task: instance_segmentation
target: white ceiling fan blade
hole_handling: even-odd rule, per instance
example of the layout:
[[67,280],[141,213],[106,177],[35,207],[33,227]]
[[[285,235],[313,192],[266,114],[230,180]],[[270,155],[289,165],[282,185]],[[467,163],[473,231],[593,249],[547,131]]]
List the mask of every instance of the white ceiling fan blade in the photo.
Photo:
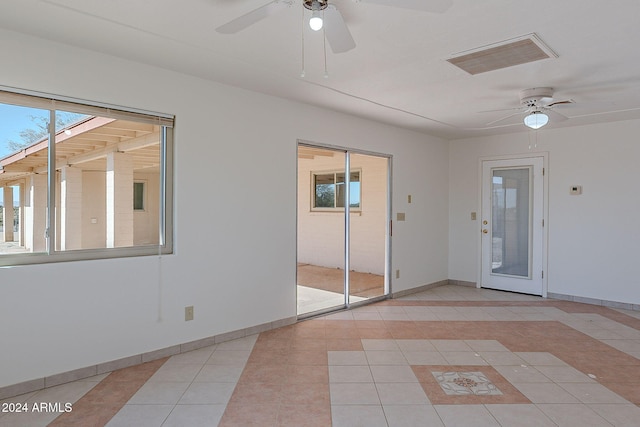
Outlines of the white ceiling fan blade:
[[522,112],[526,111],[527,108],[525,107],[515,107],[513,108],[508,108],[500,109],[488,110],[478,111],[478,113],[488,113],[497,112],[516,111]]
[[548,110],[544,110],[544,113],[548,115],[551,121],[557,121],[555,122],[568,120],[568,117],[556,111],[549,109]]
[[449,9],[453,5],[453,0],[358,0],[363,2],[383,5],[407,9],[427,11],[427,12],[442,13]]
[[334,5],[330,5],[324,10],[324,18],[325,34],[331,48],[334,53],[343,53],[355,48],[356,44],[348,28],[345,23],[341,13],[337,9]]
[[515,116],[522,116],[523,113],[522,112],[519,112],[511,114],[504,116],[500,118],[490,122],[485,125],[487,126],[491,126],[497,124],[501,122],[507,121],[507,120],[512,118]]
[[275,0],[267,4],[243,15],[231,21],[216,28],[217,32],[225,34],[233,34],[238,32],[273,14],[283,8],[289,5],[286,1]]
[[576,102],[572,99],[566,99],[568,100],[558,101],[552,102],[546,105],[546,107],[551,107],[555,105],[570,104],[575,103]]

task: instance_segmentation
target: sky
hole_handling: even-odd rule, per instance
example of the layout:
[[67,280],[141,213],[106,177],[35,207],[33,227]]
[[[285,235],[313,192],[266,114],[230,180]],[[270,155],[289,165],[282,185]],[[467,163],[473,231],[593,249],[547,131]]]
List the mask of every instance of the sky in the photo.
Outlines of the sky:
[[7,141],[12,140],[20,142],[19,132],[28,128],[33,127],[34,123],[28,116],[32,116],[49,117],[49,111],[5,104],[0,104],[0,159],[12,153],[7,146]]
[[[49,119],[49,110],[39,109],[0,103],[0,159],[12,154],[16,150],[10,150],[8,146],[8,141],[14,141],[18,143],[24,142],[20,137],[20,132],[29,128],[33,129],[37,127],[38,121],[34,121],[32,116]],[[60,113],[60,116],[65,123],[75,122],[87,116],[60,111],[56,111],[56,114]],[[18,187],[14,187],[14,205],[18,205],[19,201]],[[2,194],[2,189],[0,186],[0,206],[3,206]],[[65,125],[59,124],[56,127]]]
[[[17,142],[21,142],[19,135],[20,131],[34,126],[34,124],[29,115],[45,117],[49,117],[49,111],[5,104],[0,103],[0,159],[12,153],[7,146],[7,141],[13,140]],[[18,206],[19,200],[18,187],[14,187],[14,205]],[[4,205],[2,198],[3,194],[0,187],[0,205]]]

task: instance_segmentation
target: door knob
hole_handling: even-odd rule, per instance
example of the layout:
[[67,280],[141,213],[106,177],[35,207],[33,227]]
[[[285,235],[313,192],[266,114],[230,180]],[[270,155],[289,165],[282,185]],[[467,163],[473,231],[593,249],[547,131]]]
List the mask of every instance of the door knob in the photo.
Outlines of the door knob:
[[486,220],[484,220],[483,223],[483,225],[488,225],[488,221]]
[[488,232],[488,230],[487,229],[483,229],[482,232],[482,233],[487,234]]

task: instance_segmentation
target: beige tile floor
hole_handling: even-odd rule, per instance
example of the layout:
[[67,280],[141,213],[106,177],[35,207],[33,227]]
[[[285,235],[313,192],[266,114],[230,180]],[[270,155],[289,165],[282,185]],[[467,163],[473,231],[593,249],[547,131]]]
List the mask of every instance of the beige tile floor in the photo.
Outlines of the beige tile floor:
[[[0,413],[0,426],[91,425],[126,426],[447,426],[640,426],[640,320],[637,313],[508,293],[453,286],[445,286],[397,300],[391,300],[306,321],[291,326],[189,352],[149,364],[47,389],[2,402],[74,402],[73,412],[63,414],[40,413],[14,414]],[[472,380],[458,381],[458,395],[447,395],[434,373],[481,373],[467,378],[485,379],[499,390],[499,395],[472,394]]]

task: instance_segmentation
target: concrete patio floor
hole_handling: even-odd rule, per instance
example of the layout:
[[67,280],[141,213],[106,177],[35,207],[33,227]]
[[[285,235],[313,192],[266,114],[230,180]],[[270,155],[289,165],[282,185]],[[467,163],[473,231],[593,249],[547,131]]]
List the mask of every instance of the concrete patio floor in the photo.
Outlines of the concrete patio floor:
[[[297,296],[298,314],[304,314],[328,308],[340,306],[344,304],[343,288],[344,284],[344,269],[330,268],[307,264],[298,264],[297,276],[298,292]],[[351,271],[349,275],[350,291],[350,303],[384,295],[384,276],[366,273]]]
[[27,251],[23,246],[19,246],[19,244],[17,241],[13,242],[4,242],[4,233],[0,230],[0,254],[15,253],[22,253]]

